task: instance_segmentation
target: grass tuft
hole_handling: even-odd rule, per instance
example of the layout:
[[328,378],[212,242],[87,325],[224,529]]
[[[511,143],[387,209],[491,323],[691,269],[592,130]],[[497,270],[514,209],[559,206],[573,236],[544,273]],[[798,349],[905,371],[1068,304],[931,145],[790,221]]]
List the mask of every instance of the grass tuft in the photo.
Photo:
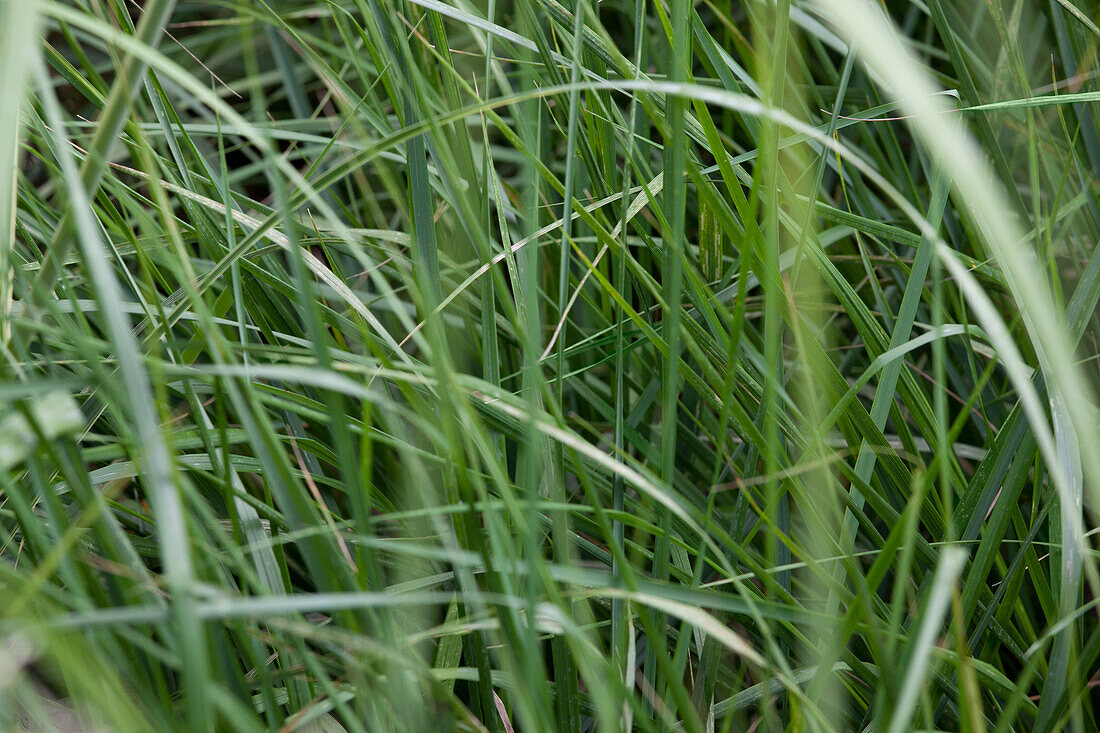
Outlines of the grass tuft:
[[0,730],[600,731],[1097,730],[1100,465],[1097,400],[1100,206],[1096,0],[882,3],[865,0],[783,0],[746,3],[559,0],[350,0],[344,3],[0,0],[0,396]]

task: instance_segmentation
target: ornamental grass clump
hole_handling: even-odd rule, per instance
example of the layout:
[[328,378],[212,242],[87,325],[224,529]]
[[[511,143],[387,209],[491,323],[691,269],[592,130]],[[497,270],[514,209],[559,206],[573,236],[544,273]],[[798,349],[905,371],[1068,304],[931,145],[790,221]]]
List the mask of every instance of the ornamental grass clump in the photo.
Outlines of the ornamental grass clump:
[[1100,204],[1100,7],[1096,0],[663,2],[612,0],[370,0],[257,2],[0,0],[0,535],[0,731],[572,731],[1097,731],[1100,465],[1097,394]]

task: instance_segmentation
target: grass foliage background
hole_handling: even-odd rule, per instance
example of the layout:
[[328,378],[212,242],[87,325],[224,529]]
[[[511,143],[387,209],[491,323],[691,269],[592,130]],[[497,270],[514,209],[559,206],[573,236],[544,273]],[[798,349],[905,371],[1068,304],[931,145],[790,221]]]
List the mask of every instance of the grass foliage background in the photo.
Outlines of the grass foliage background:
[[1095,531],[1100,483],[1096,401],[1100,137],[1096,0],[748,0],[579,0],[0,0],[0,730],[590,731],[1095,730],[1100,644]]

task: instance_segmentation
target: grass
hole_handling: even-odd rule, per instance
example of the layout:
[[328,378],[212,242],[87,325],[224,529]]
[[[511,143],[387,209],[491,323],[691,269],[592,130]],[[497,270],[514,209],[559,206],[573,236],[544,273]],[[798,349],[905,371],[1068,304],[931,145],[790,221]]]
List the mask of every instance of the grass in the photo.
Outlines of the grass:
[[1100,293],[1099,5],[1093,0],[691,2],[392,0],[257,3],[156,0],[0,0],[0,502],[0,730],[469,731],[1096,731],[1100,661],[1096,511],[1100,504],[1096,308]]

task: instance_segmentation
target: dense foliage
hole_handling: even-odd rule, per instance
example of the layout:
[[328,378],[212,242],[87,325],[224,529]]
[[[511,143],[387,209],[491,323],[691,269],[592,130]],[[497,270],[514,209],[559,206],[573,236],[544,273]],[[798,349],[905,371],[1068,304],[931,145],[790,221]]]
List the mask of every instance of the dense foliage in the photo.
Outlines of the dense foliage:
[[0,0],[0,728],[6,730],[624,731],[1095,730],[1100,668],[1095,520],[1100,498],[1100,435],[1095,404],[1100,215],[1100,7],[1095,0],[667,0]]

